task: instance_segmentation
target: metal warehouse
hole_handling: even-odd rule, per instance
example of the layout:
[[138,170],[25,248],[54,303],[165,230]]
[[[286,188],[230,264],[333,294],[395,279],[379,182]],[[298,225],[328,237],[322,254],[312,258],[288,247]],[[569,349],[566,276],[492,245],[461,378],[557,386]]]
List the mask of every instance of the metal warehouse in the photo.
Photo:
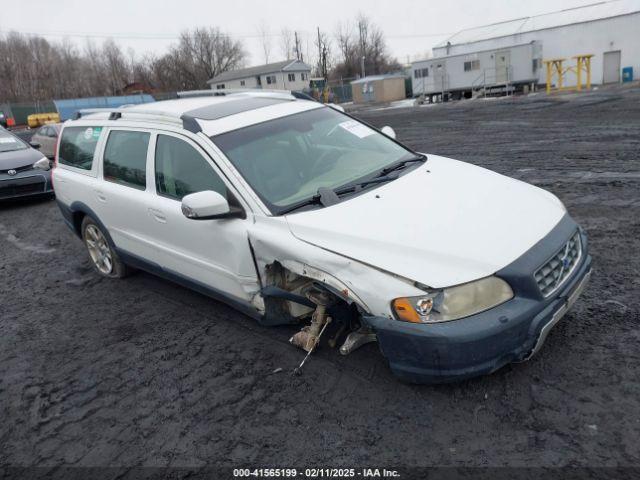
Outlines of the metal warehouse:
[[[576,61],[577,56],[590,55],[590,77],[593,84],[620,83],[624,70],[625,80],[631,80],[640,69],[640,0],[612,0],[560,11],[462,30],[433,48],[433,58],[413,63],[411,68],[413,95],[425,94],[432,97],[451,98],[471,97],[475,92],[507,93],[546,83],[547,77],[544,61],[562,59],[569,65]],[[576,85],[575,76],[567,74],[562,83],[567,86]]]

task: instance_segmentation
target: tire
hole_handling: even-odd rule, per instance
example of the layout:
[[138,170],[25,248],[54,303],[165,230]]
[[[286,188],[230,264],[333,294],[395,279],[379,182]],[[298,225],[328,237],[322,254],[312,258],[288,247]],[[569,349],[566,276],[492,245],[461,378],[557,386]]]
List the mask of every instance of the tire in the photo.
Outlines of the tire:
[[123,278],[131,273],[131,269],[121,261],[103,230],[93,218],[85,216],[81,225],[82,238],[89,255],[92,265],[98,274],[104,277],[111,278]]

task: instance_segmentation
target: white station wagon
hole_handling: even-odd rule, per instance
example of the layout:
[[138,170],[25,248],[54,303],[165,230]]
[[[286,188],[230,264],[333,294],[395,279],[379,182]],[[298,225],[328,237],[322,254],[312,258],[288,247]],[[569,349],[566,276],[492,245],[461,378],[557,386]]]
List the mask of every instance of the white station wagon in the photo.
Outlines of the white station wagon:
[[86,114],[63,125],[53,177],[57,200],[67,225],[83,240],[97,272],[107,277],[123,277],[133,268],[152,272],[227,302],[266,325],[300,324],[303,328],[291,338],[291,343],[311,353],[323,334],[346,355],[366,342],[377,341],[393,372],[406,381],[424,383],[451,381],[493,372],[508,363],[527,359],[537,352],[549,332],[576,300],[592,272],[585,234],[554,195],[539,188],[463,162],[414,151],[395,140],[392,128],[378,130],[334,108],[285,93],[266,92],[226,92]]

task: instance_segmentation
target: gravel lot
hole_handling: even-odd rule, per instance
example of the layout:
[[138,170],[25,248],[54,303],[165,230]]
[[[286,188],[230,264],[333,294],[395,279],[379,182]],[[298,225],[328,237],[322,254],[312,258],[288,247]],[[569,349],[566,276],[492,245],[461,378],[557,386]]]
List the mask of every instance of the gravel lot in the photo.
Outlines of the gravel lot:
[[287,343],[292,328],[265,328],[222,304],[142,272],[123,281],[105,281],[93,273],[82,243],[66,229],[54,201],[19,202],[0,206],[0,452],[0,466],[30,466],[272,466],[640,466],[640,278],[640,89],[619,89],[551,98],[546,96],[452,103],[427,107],[360,111],[357,115],[378,126],[393,125],[400,139],[419,150],[455,157],[549,189],[562,199],[574,217],[588,230],[595,267],[592,282],[577,305],[552,332],[539,356],[526,363],[509,366],[488,377],[446,386],[411,386],[395,381],[374,343],[345,358],[326,348],[310,359],[301,377],[289,374],[304,354]]

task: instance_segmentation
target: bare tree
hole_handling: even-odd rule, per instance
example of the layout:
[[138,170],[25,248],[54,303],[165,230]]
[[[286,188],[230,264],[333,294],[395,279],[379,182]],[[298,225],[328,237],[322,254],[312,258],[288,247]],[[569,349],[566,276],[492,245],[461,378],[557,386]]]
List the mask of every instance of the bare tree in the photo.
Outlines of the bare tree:
[[263,20],[257,28],[259,41],[261,42],[262,52],[263,50],[264,63],[268,65],[270,58],[272,48],[270,31],[269,27],[264,20]]
[[294,43],[295,45],[294,37],[294,33],[287,26],[281,30],[280,39],[280,52],[285,59],[290,59],[295,58],[295,52]]
[[367,75],[392,72],[402,68],[397,61],[388,54],[383,32],[364,15],[360,14],[357,18],[355,25],[350,23],[342,23],[338,24],[335,34],[339,52],[339,61],[332,72],[334,76],[341,76],[347,78],[362,75],[362,60],[364,56],[364,70]]
[[131,49],[126,53],[112,40],[107,40],[100,46],[88,41],[81,50],[68,41],[50,42],[42,37],[11,33],[0,36],[0,102],[33,101],[78,97],[112,95],[120,94],[127,84],[136,81],[158,90],[167,91],[206,88],[208,80],[222,72],[243,65],[245,53],[242,43],[232,39],[216,28],[202,28],[183,32],[178,42],[170,47],[167,53],[159,57],[147,55],[139,59]]

